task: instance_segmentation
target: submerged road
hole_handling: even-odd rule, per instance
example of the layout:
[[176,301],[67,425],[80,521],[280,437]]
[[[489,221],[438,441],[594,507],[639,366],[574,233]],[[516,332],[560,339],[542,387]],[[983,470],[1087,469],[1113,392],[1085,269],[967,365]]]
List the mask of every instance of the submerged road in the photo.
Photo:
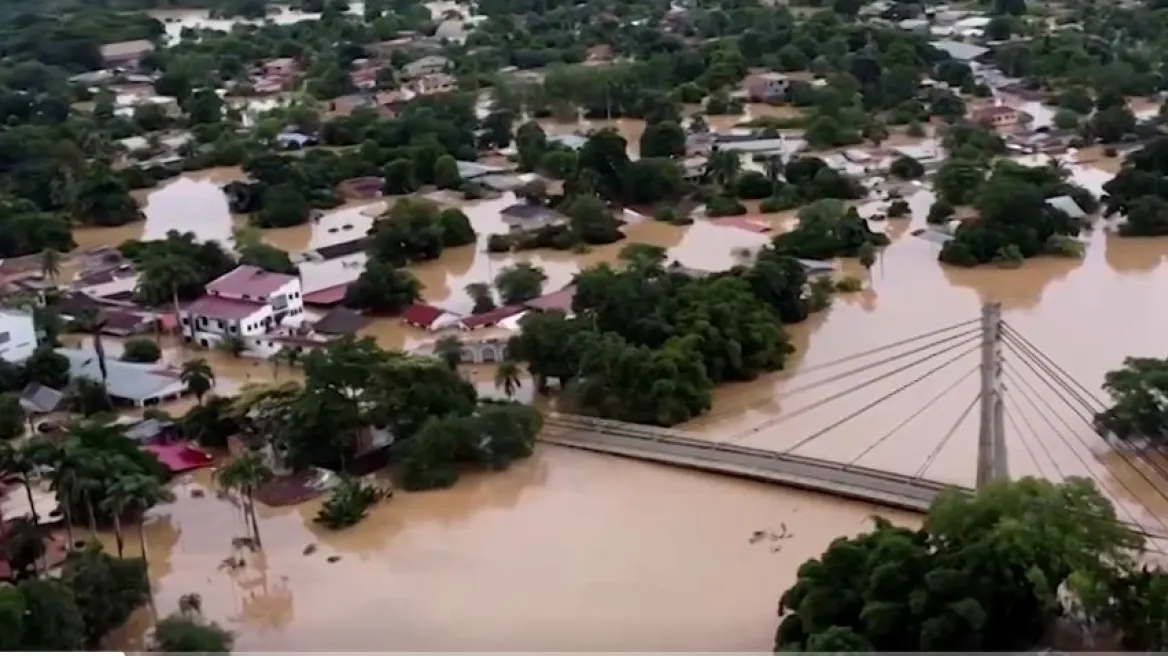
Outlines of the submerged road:
[[[553,414],[546,418],[539,440],[552,444],[777,484],[902,510],[925,513],[942,490],[955,488],[973,494],[970,488],[854,465],[691,437],[680,431],[577,416]],[[1149,539],[1168,541],[1168,531],[1153,529],[1128,522],[1122,522]]]

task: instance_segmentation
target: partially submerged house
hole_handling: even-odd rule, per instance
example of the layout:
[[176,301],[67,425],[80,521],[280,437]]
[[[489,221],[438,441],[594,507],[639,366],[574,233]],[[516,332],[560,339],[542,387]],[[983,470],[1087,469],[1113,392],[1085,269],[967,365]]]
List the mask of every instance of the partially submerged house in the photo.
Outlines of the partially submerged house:
[[500,210],[501,219],[513,231],[521,231],[534,230],[550,226],[563,225],[567,223],[568,217],[554,209],[539,205],[527,203],[518,203]]
[[132,363],[105,357],[103,373],[101,360],[96,352],[88,349],[58,348],[54,350],[69,361],[70,378],[85,378],[104,384],[109,395],[113,401],[141,407],[176,399],[186,393],[187,389],[178,372],[164,365]]
[[214,345],[228,337],[239,337],[245,340],[258,338],[282,326],[298,326],[304,319],[300,278],[291,275],[271,272],[252,266],[242,265],[206,285],[206,294],[186,307],[179,316],[185,340],[195,342],[205,347]]
[[456,313],[450,312],[442,308],[426,304],[419,303],[410,306],[401,313],[401,318],[403,322],[410,326],[430,331],[435,331],[455,326],[462,317]]

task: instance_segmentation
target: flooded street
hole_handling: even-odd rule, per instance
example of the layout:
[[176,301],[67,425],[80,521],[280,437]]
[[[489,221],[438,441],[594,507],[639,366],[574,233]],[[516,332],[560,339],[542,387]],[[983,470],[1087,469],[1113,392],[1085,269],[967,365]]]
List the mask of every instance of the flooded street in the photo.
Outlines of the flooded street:
[[[260,511],[266,550],[237,572],[218,569],[244,525],[236,507],[212,494],[193,499],[190,491],[209,484],[207,474],[177,486],[178,502],[153,512],[149,532],[158,608],[168,612],[186,592],[202,594],[206,614],[236,633],[241,650],[359,649],[373,643],[396,649],[459,650],[767,650],[772,644],[777,599],[802,561],[819,553],[834,536],[859,531],[872,509],[852,502],[551,447],[541,447],[534,458],[505,473],[465,476],[453,490],[396,496],[356,529],[324,534],[311,521],[319,504]],[[938,245],[910,234],[922,227],[933,196],[924,190],[909,198],[914,217],[872,224],[893,240],[868,275],[855,261],[841,262],[842,272],[870,282],[864,291],[840,296],[831,310],[789,329],[797,350],[786,371],[718,389],[712,411],[683,428],[713,439],[784,450],[871,403],[872,409],[798,449],[799,453],[969,485],[974,478],[976,413],[955,423],[975,395],[975,352],[903,393],[879,399],[932,367],[926,363],[811,410],[802,410],[914,359],[909,358],[836,381],[838,375],[931,340],[827,369],[824,363],[977,317],[982,302],[1000,301],[1006,322],[1037,345],[1100,399],[1102,376],[1129,355],[1163,356],[1168,307],[1154,301],[1168,284],[1168,239],[1123,239],[1096,223],[1082,260],[1039,258],[1018,269],[952,269],[937,263]],[[490,281],[506,265],[525,260],[546,270],[545,292],[561,288],[579,269],[614,260],[626,244],[639,241],[664,246],[671,260],[695,269],[724,270],[767,242],[767,235],[701,220],[686,228],[638,219],[624,227],[629,240],[579,253],[547,251],[489,255],[484,247],[489,234],[507,231],[498,213],[516,199],[512,195],[461,205],[480,236],[480,244],[447,250],[440,260],[409,267],[424,285],[424,300],[461,313],[471,309],[465,285]],[[1007,431],[1011,475],[1040,474],[1053,478],[1090,472],[1103,477],[1108,492],[1139,523],[1152,524],[1141,504],[1168,514],[1168,460],[1137,471],[1116,456],[1051,392],[1040,389],[1034,406],[1023,396],[1038,380],[1011,350],[1006,351]],[[201,238],[227,241],[236,223],[216,187],[234,174],[224,171],[189,175],[142,194],[146,224],[77,231],[84,248],[135,238],[158,238],[171,228],[195,231]],[[264,232],[265,240],[295,253],[361,237],[391,199],[343,207],[306,226]],[[213,363],[222,394],[244,385],[297,376],[259,361],[180,349],[168,340],[164,358],[173,364],[197,354]],[[361,254],[301,266],[306,293],[355,279],[365,262]],[[363,330],[388,348],[411,348],[435,337],[384,318]],[[1098,193],[1112,161],[1084,152],[1092,166],[1071,167],[1075,181]],[[785,524],[794,536],[779,543],[749,544],[750,534]],[[132,648],[150,622],[145,611],[113,642]],[[791,227],[793,212],[747,215],[779,231]],[[489,366],[466,371],[484,393],[493,388]],[[892,431],[932,398],[952,385],[953,390],[896,432]],[[619,123],[635,148],[638,126]],[[911,516],[880,512],[901,522],[917,521]],[[918,472],[931,452],[937,456],[926,471]]]

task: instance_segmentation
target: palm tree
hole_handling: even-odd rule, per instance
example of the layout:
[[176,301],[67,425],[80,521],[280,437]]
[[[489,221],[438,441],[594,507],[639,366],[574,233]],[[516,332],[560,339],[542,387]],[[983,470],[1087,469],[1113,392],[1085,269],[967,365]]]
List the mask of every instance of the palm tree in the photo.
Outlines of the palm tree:
[[457,371],[458,367],[462,360],[462,354],[463,344],[460,338],[452,335],[448,335],[438,339],[434,347],[434,354],[449,367],[453,370]]
[[301,359],[301,351],[291,347],[285,346],[268,358],[273,370],[273,378],[278,381],[279,372],[281,365],[287,365],[289,369],[297,367]]
[[784,169],[781,155],[771,155],[766,158],[764,163],[765,173],[766,177],[773,182],[777,182]]
[[112,407],[112,401],[108,393],[108,372],[106,356],[102,339],[102,334],[107,321],[98,310],[92,309],[86,309],[80,313],[76,320],[77,330],[90,333],[93,343],[93,349],[97,359],[99,368],[102,378],[101,385],[106,398],[107,406]]
[[494,300],[492,288],[488,283],[480,282],[467,284],[464,290],[474,303],[472,311],[473,314],[479,314],[493,310],[497,307]]
[[[185,260],[166,257],[153,257],[145,260],[140,268],[136,295],[152,306],[162,306],[168,296],[171,300],[176,321],[181,328],[181,318],[178,291],[179,287],[201,284],[201,280],[197,271]],[[193,337],[194,325],[190,324],[190,331]]]
[[509,400],[512,398],[517,390],[521,385],[521,371],[518,365],[513,361],[507,360],[500,363],[497,368],[495,374],[494,381],[496,388],[501,389]]
[[109,493],[110,498],[115,500],[113,506],[135,513],[138,517],[138,532],[143,560],[148,564],[147,542],[144,528],[146,512],[158,504],[174,501],[174,495],[154,476],[139,473],[116,478],[110,488]]
[[25,449],[33,462],[49,466],[52,470],[51,488],[56,494],[59,506],[63,512],[69,551],[73,550],[75,544],[72,511],[72,503],[75,493],[80,467],[77,443],[69,441],[59,444],[54,443],[42,438],[34,438],[26,444]]
[[40,261],[41,274],[55,286],[60,272],[60,253],[53,248],[48,248],[41,252]]
[[179,609],[179,613],[185,617],[193,617],[202,615],[202,599],[200,595],[196,593],[188,593],[181,596],[178,603]]
[[31,516],[34,523],[39,521],[39,516],[37,512],[32,487],[32,475],[36,468],[36,464],[28,451],[7,442],[0,442],[0,470],[18,475],[25,490]]
[[866,270],[869,281],[869,287],[872,283],[871,276],[871,268],[877,260],[877,252],[875,246],[870,242],[865,242],[860,247],[858,253],[859,262]]
[[704,177],[724,187],[731,185],[737,176],[741,168],[741,162],[737,153],[730,151],[716,151],[711,153],[706,163]]
[[220,486],[227,490],[237,490],[241,494],[245,520],[249,522],[257,546],[262,547],[257,517],[255,510],[254,494],[256,490],[271,480],[274,474],[261,453],[254,451],[249,451],[216,471],[215,477]]
[[205,394],[213,388],[216,382],[216,378],[210,365],[202,358],[186,361],[181,368],[180,379],[186,386],[189,391],[196,395],[198,404],[202,405]]

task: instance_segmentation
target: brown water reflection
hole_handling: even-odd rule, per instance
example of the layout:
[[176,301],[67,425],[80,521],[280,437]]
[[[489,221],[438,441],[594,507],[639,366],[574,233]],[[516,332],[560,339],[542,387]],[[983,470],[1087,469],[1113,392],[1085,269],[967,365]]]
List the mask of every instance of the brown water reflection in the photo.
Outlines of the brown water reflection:
[[[316,509],[310,504],[293,513],[261,513],[267,557],[247,556],[247,568],[231,573],[216,568],[231,552],[228,539],[243,527],[234,508],[210,495],[200,499],[186,497],[154,514],[199,530],[184,532],[180,546],[164,552],[154,534],[166,524],[160,519],[149,523],[159,609],[174,609],[181,593],[199,592],[207,615],[238,633],[237,649],[292,650],[340,649],[497,650],[752,650],[765,649],[772,639],[777,593],[792,581],[795,564],[819,552],[832,537],[861,530],[870,509],[761,485],[547,447],[506,474],[469,475],[451,490],[421,494],[403,494],[375,509],[360,529],[326,535],[309,522]],[[755,530],[780,531],[784,523],[791,534],[787,540],[749,544]],[[319,547],[311,556],[303,553],[309,543]],[[694,532],[695,520],[703,524],[700,538]],[[897,521],[912,522],[914,518],[892,514]],[[122,635],[121,648],[135,646]],[[123,633],[148,623],[141,619]],[[207,485],[205,474],[192,487]]]

